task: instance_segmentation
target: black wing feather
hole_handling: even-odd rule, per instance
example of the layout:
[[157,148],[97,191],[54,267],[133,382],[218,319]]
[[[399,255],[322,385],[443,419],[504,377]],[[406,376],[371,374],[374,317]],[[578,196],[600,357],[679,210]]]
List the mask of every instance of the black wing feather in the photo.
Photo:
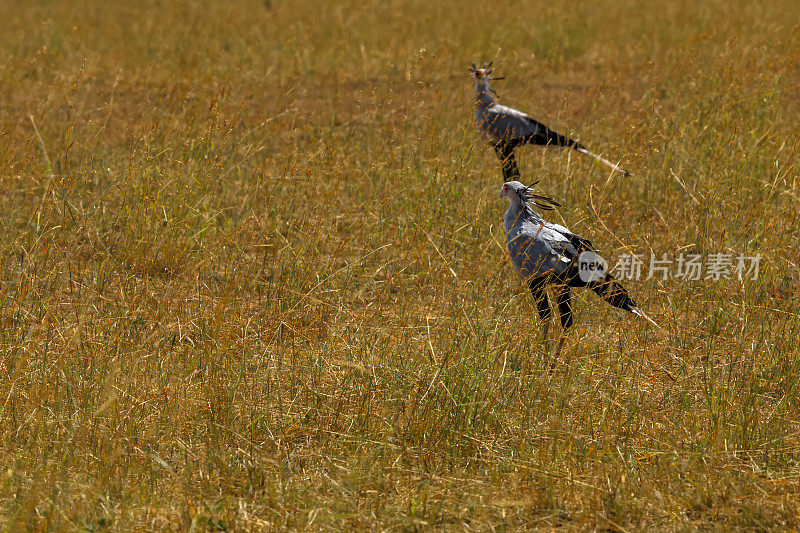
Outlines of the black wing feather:
[[523,142],[530,144],[542,146],[548,146],[571,147],[575,149],[582,148],[582,145],[573,139],[557,132],[551,129],[544,124],[533,118],[527,117],[528,122],[536,128],[535,132],[524,137]]

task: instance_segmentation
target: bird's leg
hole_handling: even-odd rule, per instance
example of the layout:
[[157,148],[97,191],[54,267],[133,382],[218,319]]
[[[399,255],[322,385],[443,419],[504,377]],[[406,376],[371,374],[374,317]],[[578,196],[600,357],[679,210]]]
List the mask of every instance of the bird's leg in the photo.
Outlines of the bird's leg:
[[548,319],[544,321],[543,328],[543,332],[542,336],[545,352],[545,353],[549,353],[549,345],[548,332],[551,321],[549,317]]
[[520,172],[515,159],[514,151],[514,143],[507,141],[500,141],[494,147],[496,152],[501,162],[501,167],[503,175],[504,181],[516,181],[520,179]]
[[553,353],[551,361],[548,372],[551,373],[553,372],[559,360],[560,353],[567,338],[566,331],[562,331],[557,345],[554,353]]
[[567,332],[572,325],[574,321],[571,302],[571,294],[570,287],[566,284],[559,287],[556,297],[562,328],[562,332],[554,354],[554,361],[558,359],[559,356],[567,337]]
[[548,332],[552,314],[549,302],[545,288],[549,279],[545,276],[529,279],[529,287],[533,298],[536,305],[538,314],[543,322],[543,341],[545,349],[545,354],[549,353]]
[[560,354],[561,349],[562,349],[567,337],[566,332],[562,332],[562,334],[557,345],[554,355],[554,361],[557,360]]

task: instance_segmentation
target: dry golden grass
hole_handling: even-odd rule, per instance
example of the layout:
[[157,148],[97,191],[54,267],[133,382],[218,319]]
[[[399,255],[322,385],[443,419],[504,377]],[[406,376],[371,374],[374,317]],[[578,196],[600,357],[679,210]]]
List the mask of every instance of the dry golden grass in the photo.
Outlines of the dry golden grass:
[[[474,529],[789,529],[800,525],[800,404],[797,397],[800,366],[798,184],[800,5],[796,2],[507,2],[215,2],[199,0],[171,2],[2,2],[0,89],[0,403],[0,528],[5,529]],[[504,257],[499,168],[493,152],[473,131],[469,63],[494,58],[500,65],[500,96],[624,164],[637,176],[628,181],[567,152],[520,151],[523,174],[568,206],[553,217],[592,240],[607,253],[761,253],[762,274],[756,282],[652,280],[627,283],[636,300],[665,328],[662,332],[606,308],[594,295],[579,298],[577,326],[562,360],[549,375],[531,300]]]

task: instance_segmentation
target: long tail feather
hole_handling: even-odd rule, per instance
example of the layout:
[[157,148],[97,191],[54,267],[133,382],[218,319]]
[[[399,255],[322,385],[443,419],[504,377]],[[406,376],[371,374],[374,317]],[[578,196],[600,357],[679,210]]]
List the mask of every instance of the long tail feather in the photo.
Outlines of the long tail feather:
[[604,164],[621,173],[626,177],[630,177],[633,175],[629,172],[616,164],[601,156],[592,152],[584,147],[578,146],[574,148],[579,152],[594,158]]
[[638,307],[632,307],[629,311],[634,314],[648,321],[652,324],[659,329],[664,329],[647,315]]
[[619,282],[615,280],[611,274],[606,273],[605,278],[601,280],[596,280],[589,283],[589,287],[604,300],[614,307],[627,311],[646,320],[658,328],[663,329],[653,320],[638,307],[625,288]]

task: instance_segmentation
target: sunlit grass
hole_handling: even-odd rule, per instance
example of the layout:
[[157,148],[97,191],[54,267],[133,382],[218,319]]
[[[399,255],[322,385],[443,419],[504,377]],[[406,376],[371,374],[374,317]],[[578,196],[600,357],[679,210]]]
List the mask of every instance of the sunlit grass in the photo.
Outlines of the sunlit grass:
[[[6,5],[0,72],[0,403],[0,527],[14,529],[384,529],[444,528],[783,529],[798,528],[800,313],[798,262],[798,6],[792,2],[561,3],[266,2],[190,2],[130,4],[85,2]],[[636,301],[665,328],[662,332],[605,307],[593,294],[580,295],[575,330],[552,373],[531,300],[504,255],[499,167],[492,150],[474,133],[467,64],[492,58],[507,80],[495,86],[505,102],[518,106],[633,171],[633,180],[613,175],[577,154],[522,148],[519,154],[523,175],[566,206],[552,217],[590,239],[611,259],[623,253],[741,253],[763,257],[758,281],[639,280],[626,283]]]

